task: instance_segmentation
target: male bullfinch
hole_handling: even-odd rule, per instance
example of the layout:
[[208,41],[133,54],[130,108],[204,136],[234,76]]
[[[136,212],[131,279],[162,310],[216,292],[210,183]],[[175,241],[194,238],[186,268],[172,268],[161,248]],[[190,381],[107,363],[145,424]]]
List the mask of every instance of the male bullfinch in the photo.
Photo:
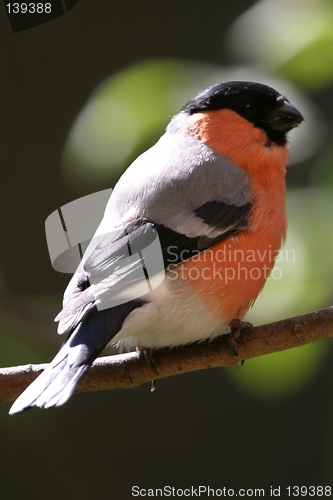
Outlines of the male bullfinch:
[[[75,274],[65,292],[62,311],[57,317],[59,333],[67,333],[68,337],[54,359],[45,370],[23,393],[12,406],[10,413],[17,413],[34,406],[46,408],[62,405],[71,396],[79,379],[110,341],[124,349],[152,349],[177,346],[212,338],[222,333],[234,319],[241,320],[260,292],[274,264],[274,260],[286,235],[285,192],[285,171],[288,160],[287,132],[303,122],[303,116],[285,97],[266,85],[250,82],[232,81],[211,86],[189,101],[170,122],[165,133],[155,145],[135,160],[120,179],[112,193],[101,224],[105,235],[90,246],[82,259],[82,274]],[[149,229],[158,234],[163,256],[165,276],[161,283],[146,294],[106,308],[98,307],[103,298],[111,295],[124,284],[125,292],[136,285],[136,271],[141,267],[140,254],[119,271],[118,262]]]

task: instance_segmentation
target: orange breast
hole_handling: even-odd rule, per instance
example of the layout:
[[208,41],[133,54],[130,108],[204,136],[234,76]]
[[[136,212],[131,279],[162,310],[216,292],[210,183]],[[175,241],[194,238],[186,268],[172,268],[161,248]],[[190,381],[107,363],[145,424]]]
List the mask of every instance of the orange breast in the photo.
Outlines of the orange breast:
[[250,187],[253,194],[253,207],[249,221],[248,228],[235,235],[179,266],[179,271],[194,294],[198,294],[208,304],[211,311],[227,323],[235,317],[241,318],[253,303],[266,281],[286,233],[285,194],[285,168],[288,162],[288,149],[270,142],[264,132],[231,110],[219,110],[192,115],[189,129],[190,133],[209,145],[212,150],[228,157],[235,164],[247,172],[250,178]]

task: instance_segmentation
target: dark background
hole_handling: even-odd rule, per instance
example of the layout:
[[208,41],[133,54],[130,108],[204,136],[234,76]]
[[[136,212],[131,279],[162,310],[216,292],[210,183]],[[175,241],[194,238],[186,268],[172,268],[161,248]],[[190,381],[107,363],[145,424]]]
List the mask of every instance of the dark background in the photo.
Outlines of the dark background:
[[[332,484],[332,344],[328,342],[325,349],[328,353],[314,376],[300,390],[284,397],[257,397],[231,382],[224,369],[209,370],[160,381],[153,395],[148,386],[134,389],[75,395],[70,402],[60,409],[45,411],[34,410],[15,417],[7,416],[9,404],[2,404],[0,411],[0,490],[3,498],[107,498],[130,499],[132,485],[151,488],[169,485],[181,488],[203,485],[219,488],[266,488],[267,498],[270,486],[317,485]],[[255,2],[240,0],[176,1],[114,2],[81,0],[69,13],[41,26],[12,34],[4,6],[0,7],[1,67],[1,140],[0,225],[2,232],[0,262],[2,290],[0,307],[3,350],[0,356],[2,366],[50,360],[62,340],[56,336],[52,319],[59,308],[68,276],[54,271],[50,264],[45,241],[44,223],[48,215],[60,206],[90,191],[64,182],[60,162],[63,147],[73,122],[92,92],[102,80],[132,64],[150,58],[176,58],[216,64],[229,64],[232,60],[222,45],[222,37],[233,21]],[[328,115],[332,100],[330,86],[311,96]],[[300,167],[296,167],[292,183],[304,185],[304,178],[297,178]],[[241,372],[246,378],[247,362]],[[329,293],[322,305],[329,305]],[[309,171],[309,163],[304,163],[305,172]]]

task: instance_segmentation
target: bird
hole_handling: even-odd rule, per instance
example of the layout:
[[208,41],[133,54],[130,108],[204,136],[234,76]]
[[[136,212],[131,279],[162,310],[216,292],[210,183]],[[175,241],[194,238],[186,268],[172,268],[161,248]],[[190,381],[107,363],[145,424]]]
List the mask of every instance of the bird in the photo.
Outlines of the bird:
[[[12,415],[34,407],[47,408],[61,406],[71,397],[79,380],[103,349],[111,342],[123,350],[154,350],[165,347],[181,346],[213,338],[226,332],[233,321],[240,322],[259,294],[271,272],[277,255],[286,237],[285,174],[289,159],[287,133],[305,119],[283,94],[260,82],[229,81],[210,86],[188,101],[172,119],[157,143],[138,157],[127,169],[114,187],[99,228],[99,237],[93,238],[82,259],[80,271],[74,274],[64,294],[63,308],[56,318],[59,333],[67,334],[67,338],[53,360],[18,398],[10,409]],[[153,283],[154,276],[159,284],[138,293],[137,272],[144,269],[147,280],[147,269],[142,264],[142,250],[150,247],[149,258],[162,263],[162,270],[158,264],[150,277]],[[156,236],[161,257],[153,244]]]

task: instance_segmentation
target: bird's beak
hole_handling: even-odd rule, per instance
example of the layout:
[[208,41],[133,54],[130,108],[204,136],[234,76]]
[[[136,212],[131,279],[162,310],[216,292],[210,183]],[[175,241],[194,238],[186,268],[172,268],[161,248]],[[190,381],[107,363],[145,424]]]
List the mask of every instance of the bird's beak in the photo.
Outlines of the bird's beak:
[[304,119],[303,115],[299,111],[299,110],[290,103],[286,98],[280,97],[278,100],[278,104],[274,111],[270,114],[269,118],[269,122],[272,130],[281,131],[286,133],[293,128],[298,126]]

